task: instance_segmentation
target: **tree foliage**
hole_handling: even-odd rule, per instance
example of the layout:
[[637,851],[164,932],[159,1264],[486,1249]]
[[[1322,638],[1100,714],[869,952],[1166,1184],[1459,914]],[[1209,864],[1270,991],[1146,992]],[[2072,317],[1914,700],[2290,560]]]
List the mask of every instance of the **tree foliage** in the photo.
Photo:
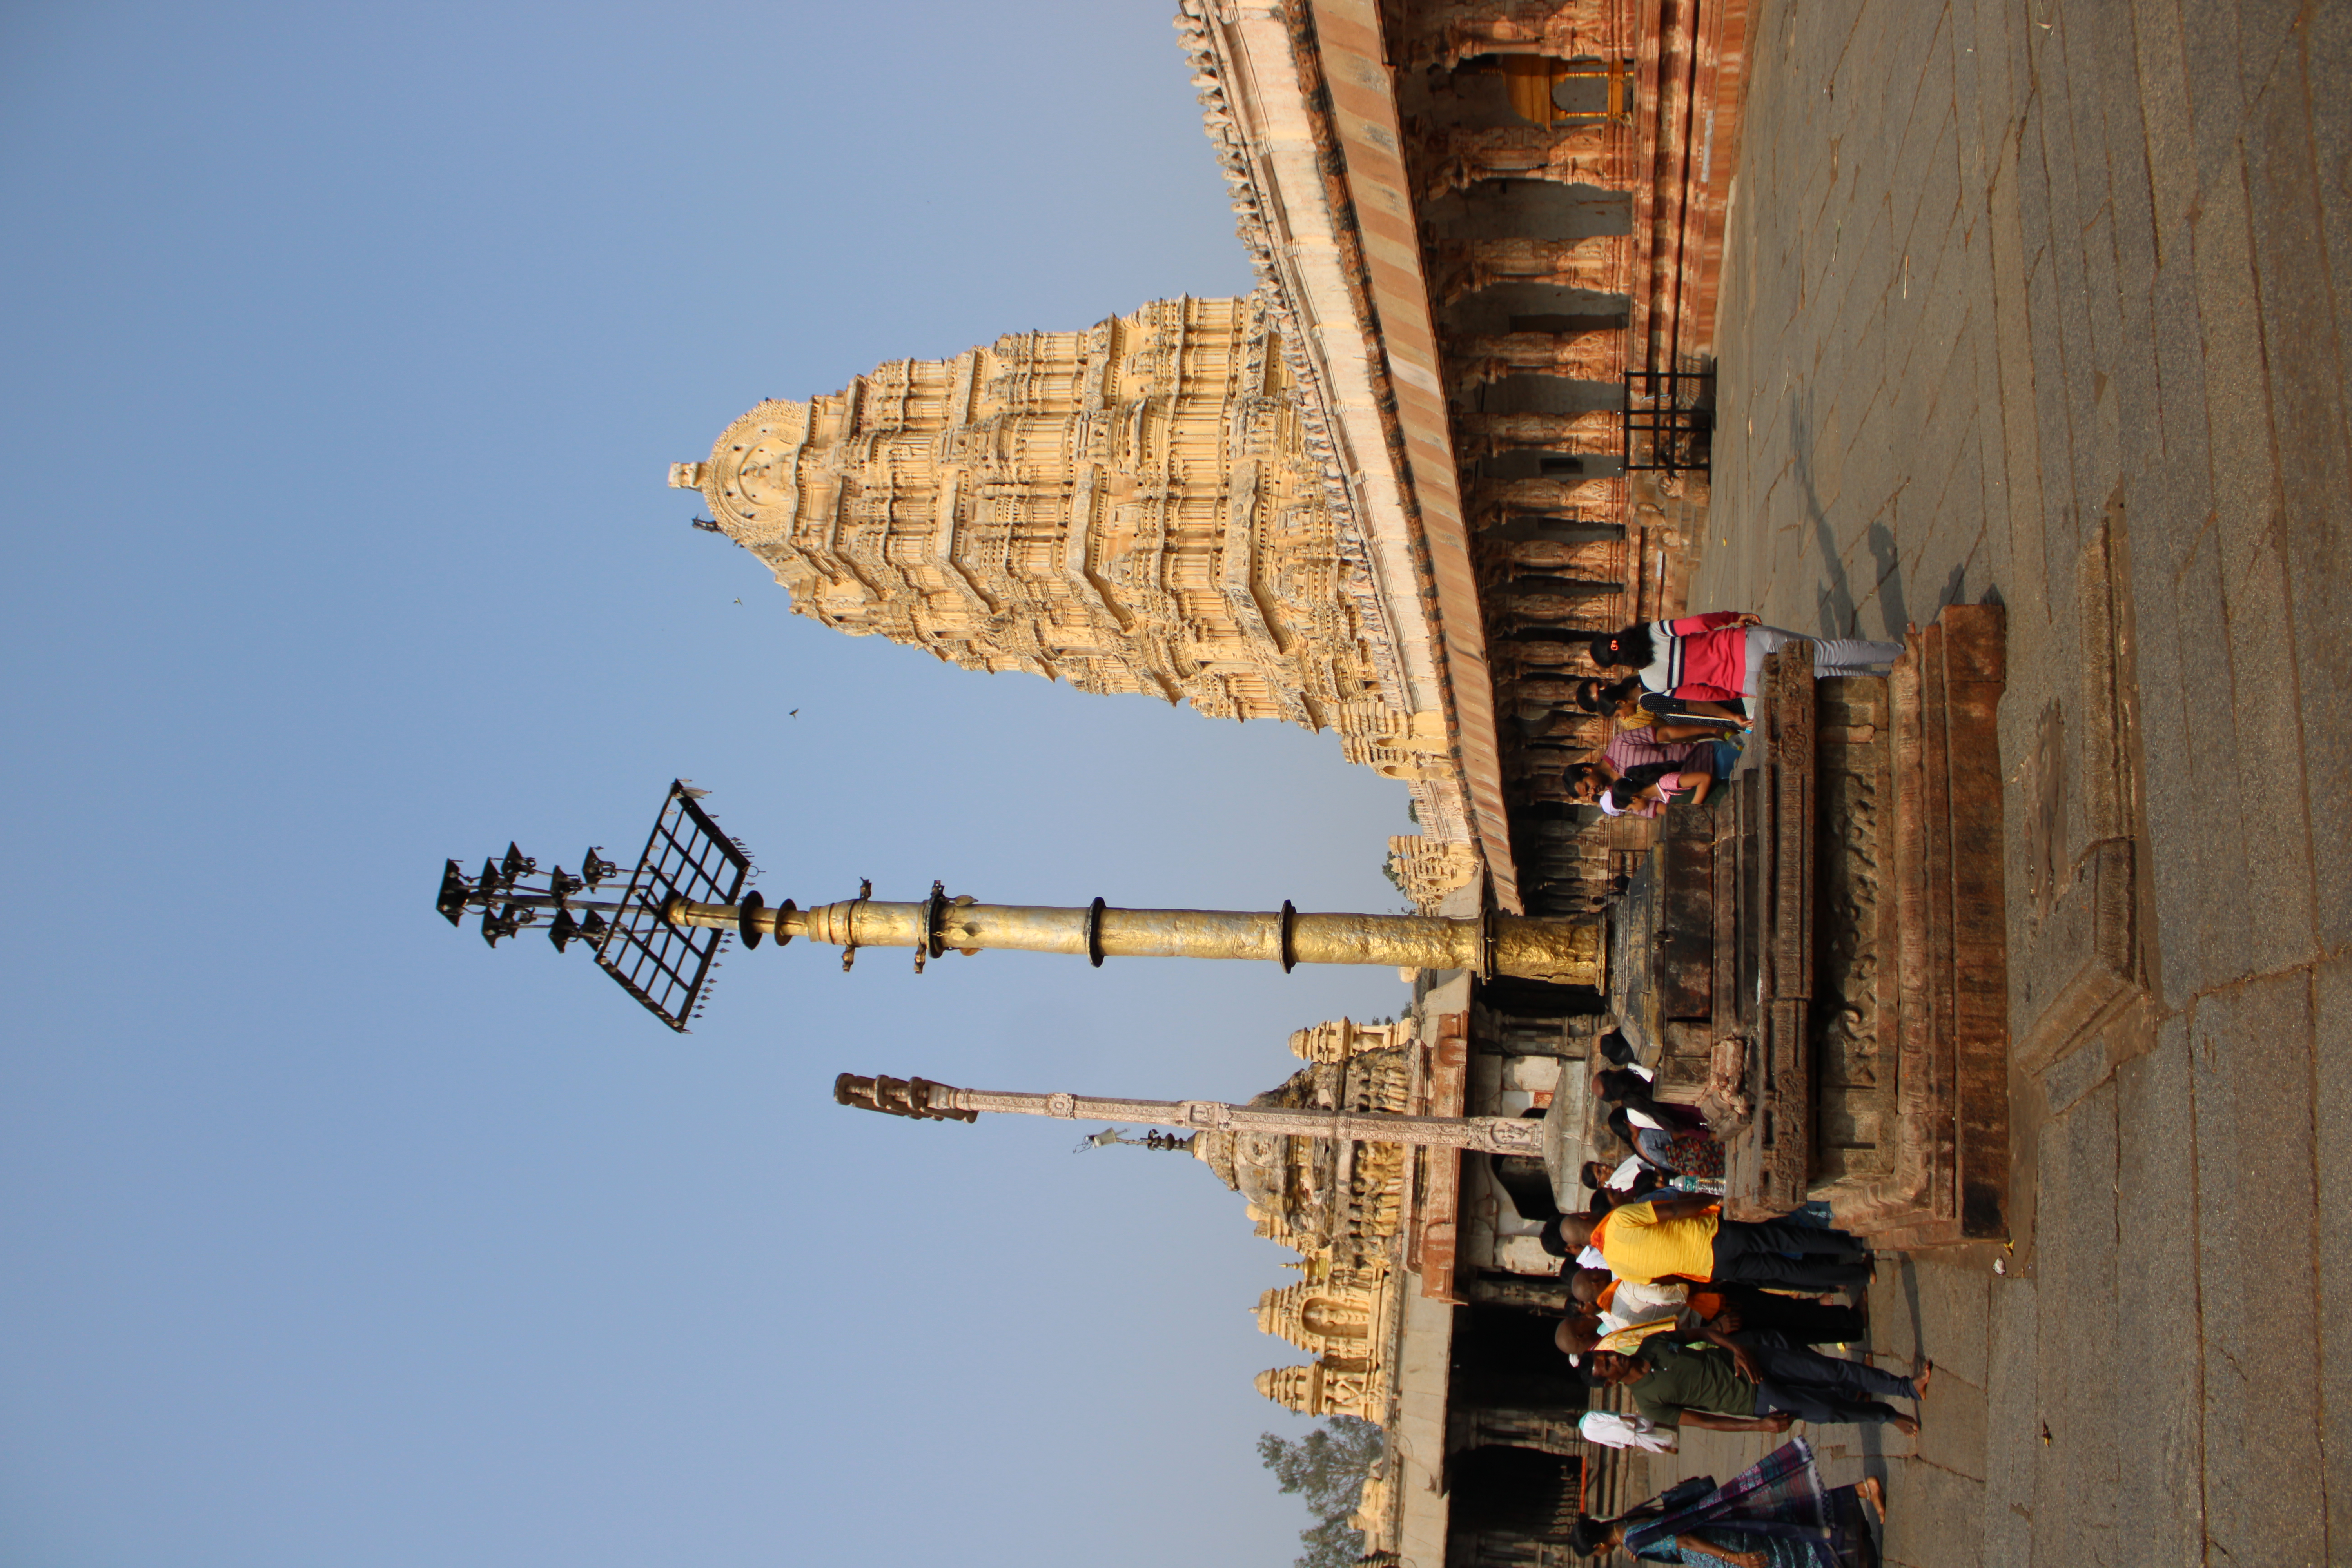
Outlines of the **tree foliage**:
[[1379,1426],[1349,1416],[1337,1416],[1295,1443],[1267,1432],[1260,1435],[1257,1444],[1262,1464],[1275,1475],[1282,1492],[1300,1495],[1318,1522],[1299,1534],[1306,1550],[1295,1562],[1294,1568],[1338,1568],[1356,1563],[1362,1555],[1363,1535],[1349,1522],[1360,1503],[1363,1485],[1371,1464],[1384,1452],[1385,1435]]

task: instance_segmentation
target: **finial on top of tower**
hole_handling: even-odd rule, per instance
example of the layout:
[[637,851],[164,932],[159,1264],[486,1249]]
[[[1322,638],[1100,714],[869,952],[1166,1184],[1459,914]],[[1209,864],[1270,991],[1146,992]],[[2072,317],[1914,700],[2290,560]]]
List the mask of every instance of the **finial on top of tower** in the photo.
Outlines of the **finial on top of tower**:
[[671,488],[693,489],[699,489],[703,488],[709,476],[709,464],[705,462],[675,462],[668,466],[668,483]]

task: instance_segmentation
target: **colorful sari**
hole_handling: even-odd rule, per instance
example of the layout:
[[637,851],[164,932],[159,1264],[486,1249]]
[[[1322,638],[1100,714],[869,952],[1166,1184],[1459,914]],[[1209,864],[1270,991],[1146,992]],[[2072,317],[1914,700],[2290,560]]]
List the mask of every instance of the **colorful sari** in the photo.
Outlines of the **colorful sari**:
[[1641,1158],[1654,1166],[1702,1180],[1722,1180],[1725,1173],[1725,1152],[1720,1142],[1709,1132],[1635,1128],[1633,1143]]
[[[1875,1568],[1878,1560],[1864,1507],[1852,1488],[1823,1489],[1810,1446],[1794,1438],[1725,1485],[1627,1531],[1623,1547],[1636,1557],[1648,1562],[1698,1564],[1722,1561],[1705,1550],[1711,1546],[1737,1552],[1761,1552],[1771,1568]],[[1677,1545],[1677,1537],[1692,1537],[1697,1544],[1696,1551]]]

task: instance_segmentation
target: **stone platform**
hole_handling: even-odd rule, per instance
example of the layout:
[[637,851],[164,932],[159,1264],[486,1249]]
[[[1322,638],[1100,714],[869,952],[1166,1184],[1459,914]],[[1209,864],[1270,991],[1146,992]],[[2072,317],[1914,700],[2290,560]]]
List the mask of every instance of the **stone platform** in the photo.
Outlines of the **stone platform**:
[[1843,1224],[1891,1248],[1997,1237],[2006,1233],[2008,1040],[1998,709],[2004,680],[2004,616],[1998,605],[1948,607],[1931,626],[1912,633],[1891,677],[1813,678],[1811,644],[1791,645],[1768,660],[1750,760],[1707,806],[1670,812],[1662,857],[1665,914],[1660,945],[1661,1095],[1700,1106],[1725,1137],[1728,1211],[1756,1217],[1824,1198]]

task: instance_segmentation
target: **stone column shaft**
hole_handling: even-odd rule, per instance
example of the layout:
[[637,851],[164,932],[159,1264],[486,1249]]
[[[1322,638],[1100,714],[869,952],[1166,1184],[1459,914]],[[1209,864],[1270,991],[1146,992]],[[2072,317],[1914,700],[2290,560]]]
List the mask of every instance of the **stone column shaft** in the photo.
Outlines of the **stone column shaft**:
[[[995,906],[973,902],[939,906],[936,936],[940,947],[973,952],[992,948],[1117,957],[1187,957],[1471,970],[1571,984],[1598,984],[1602,963],[1599,926],[1591,921],[1498,915],[1486,918],[1279,911],[1259,912]],[[843,947],[928,947],[934,905],[860,899],[801,910],[672,901],[668,916],[675,923],[788,939],[797,935]]]
[[1536,1155],[1541,1154],[1541,1122],[1528,1118],[1414,1116],[1309,1109],[1276,1109],[1209,1101],[1184,1101],[975,1090],[916,1079],[867,1079],[844,1073],[835,1079],[837,1102],[925,1119],[969,1120],[957,1112],[1030,1115],[1084,1121],[1166,1125],[1193,1130],[1265,1133]]

